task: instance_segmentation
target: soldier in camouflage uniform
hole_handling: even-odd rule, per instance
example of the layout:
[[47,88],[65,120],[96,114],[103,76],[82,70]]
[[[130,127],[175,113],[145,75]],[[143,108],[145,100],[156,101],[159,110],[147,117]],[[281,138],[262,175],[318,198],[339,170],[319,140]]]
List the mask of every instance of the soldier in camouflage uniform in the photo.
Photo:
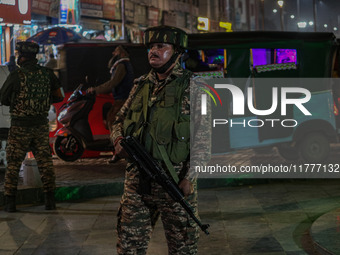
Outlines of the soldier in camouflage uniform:
[[[191,72],[182,68],[179,61],[182,53],[187,44],[187,35],[184,31],[172,27],[163,26],[146,29],[144,37],[145,43],[149,49],[148,58],[152,69],[150,73],[137,79],[129,97],[118,114],[114,123],[111,135],[117,154],[122,157],[127,157],[126,153],[119,143],[124,136],[133,136],[139,139],[149,153],[160,162],[164,169],[179,177],[178,184],[197,216],[197,185],[195,176],[189,171],[190,151],[190,112],[199,109],[198,102],[190,101],[190,88],[196,85]],[[124,187],[124,193],[122,197],[118,214],[118,222],[117,226],[118,238],[117,248],[118,254],[146,254],[151,233],[157,219],[160,214],[168,244],[169,255],[192,255],[197,253],[198,228],[195,223],[180,205],[172,200],[162,187],[139,172],[135,164],[129,162],[126,171]],[[201,156],[209,151],[207,147],[202,151],[191,152]]]
[[48,112],[52,103],[62,101],[63,97],[58,78],[54,75],[53,71],[37,64],[36,54],[39,52],[39,45],[32,42],[19,42],[16,46],[19,55],[17,61],[20,68],[9,75],[0,92],[0,100],[2,104],[10,106],[11,123],[6,150],[8,164],[5,176],[5,210],[9,212],[16,212],[15,198],[17,190],[18,177],[21,164],[24,159],[27,152],[32,151],[36,160],[41,177],[45,194],[45,210],[51,210],[56,209],[54,197],[55,179],[49,142],[49,137]]

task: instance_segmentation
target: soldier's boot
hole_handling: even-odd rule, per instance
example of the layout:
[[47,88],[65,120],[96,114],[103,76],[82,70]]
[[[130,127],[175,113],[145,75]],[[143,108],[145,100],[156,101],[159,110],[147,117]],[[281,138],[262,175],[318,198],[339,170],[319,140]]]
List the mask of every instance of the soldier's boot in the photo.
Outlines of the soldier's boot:
[[54,192],[53,191],[51,192],[46,192],[45,195],[45,210],[54,210],[56,209],[55,196]]
[[15,196],[11,196],[7,195],[5,197],[5,205],[4,210],[8,212],[16,212],[16,201]]

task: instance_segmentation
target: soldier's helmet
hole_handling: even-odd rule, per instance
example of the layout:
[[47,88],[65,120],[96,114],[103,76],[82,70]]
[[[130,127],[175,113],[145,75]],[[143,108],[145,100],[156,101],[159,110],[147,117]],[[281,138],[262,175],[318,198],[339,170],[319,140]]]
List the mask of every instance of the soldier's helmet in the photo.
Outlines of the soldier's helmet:
[[39,45],[37,43],[31,42],[20,42],[16,43],[16,48],[15,48],[19,53],[19,55],[32,56],[34,57],[39,51]]
[[169,26],[159,26],[155,27],[152,27],[145,30],[144,35],[144,43],[148,48],[150,44],[155,43],[166,43],[171,44],[180,49],[184,49],[187,48],[188,40],[188,36],[186,32],[178,28]]

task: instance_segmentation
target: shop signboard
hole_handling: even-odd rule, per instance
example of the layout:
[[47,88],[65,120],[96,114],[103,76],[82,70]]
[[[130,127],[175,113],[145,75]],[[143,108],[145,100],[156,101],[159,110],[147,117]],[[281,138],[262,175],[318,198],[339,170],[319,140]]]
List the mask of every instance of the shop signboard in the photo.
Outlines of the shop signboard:
[[30,24],[31,22],[31,0],[0,0],[0,23],[24,24]]
[[220,20],[219,25],[220,27],[225,29],[225,32],[230,32],[234,31],[232,29],[232,23],[228,22],[221,22]]
[[90,17],[103,18],[103,0],[80,0],[81,16],[86,16]]
[[210,29],[210,22],[209,18],[205,17],[198,17],[197,20],[198,21],[197,24],[197,28],[198,30],[209,31]]
[[[61,0],[60,3],[60,23],[63,24],[70,24],[74,25],[79,23],[79,9],[78,0]],[[42,0],[38,0],[40,1]]]

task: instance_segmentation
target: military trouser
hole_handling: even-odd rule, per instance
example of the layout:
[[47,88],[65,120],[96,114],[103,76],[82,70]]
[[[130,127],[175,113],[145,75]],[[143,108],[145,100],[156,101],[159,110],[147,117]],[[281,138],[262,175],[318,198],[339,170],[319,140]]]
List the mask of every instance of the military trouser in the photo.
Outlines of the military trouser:
[[[118,254],[131,255],[145,255],[153,228],[160,213],[167,241],[169,254],[174,255],[192,255],[197,254],[197,244],[199,236],[198,227],[182,207],[179,203],[174,202],[170,196],[164,191],[162,187],[155,183],[151,182],[151,195],[139,195],[137,192],[139,181],[137,168],[133,168],[126,172],[124,188],[124,193],[122,197],[120,207],[118,213],[118,222],[117,226],[118,238],[117,248]],[[195,184],[194,193],[186,198],[197,215],[197,189]]]
[[8,143],[6,149],[7,158],[8,164],[5,176],[5,195],[12,196],[16,194],[18,182],[19,173],[21,165],[25,158],[26,152],[32,151],[37,163],[43,185],[44,192],[50,192],[55,190],[55,174],[53,168],[52,156],[49,144],[49,128],[48,124],[31,127],[11,126],[8,137]]

